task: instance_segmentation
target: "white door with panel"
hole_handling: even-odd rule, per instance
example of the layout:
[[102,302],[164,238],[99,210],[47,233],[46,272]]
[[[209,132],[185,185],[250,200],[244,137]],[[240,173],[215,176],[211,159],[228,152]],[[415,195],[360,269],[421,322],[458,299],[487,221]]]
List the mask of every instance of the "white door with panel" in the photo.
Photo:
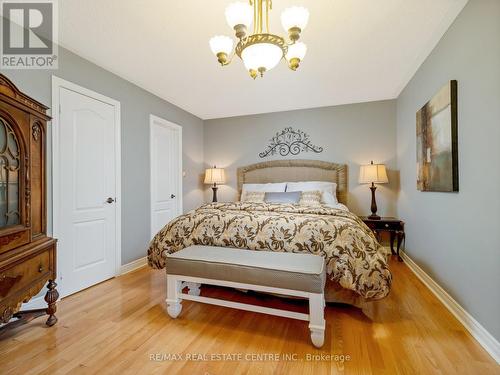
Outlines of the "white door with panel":
[[119,143],[117,139],[119,123],[119,102],[117,111],[116,104],[111,104],[82,93],[63,87],[58,87],[59,115],[57,126],[58,139],[57,150],[57,178],[54,182],[54,194],[58,194],[57,212],[54,213],[56,234],[59,240],[58,249],[60,286],[64,297],[115,276],[117,272],[117,232],[117,194]]
[[170,221],[182,213],[182,128],[178,125],[162,119],[152,115],[150,119],[151,181],[151,238]]

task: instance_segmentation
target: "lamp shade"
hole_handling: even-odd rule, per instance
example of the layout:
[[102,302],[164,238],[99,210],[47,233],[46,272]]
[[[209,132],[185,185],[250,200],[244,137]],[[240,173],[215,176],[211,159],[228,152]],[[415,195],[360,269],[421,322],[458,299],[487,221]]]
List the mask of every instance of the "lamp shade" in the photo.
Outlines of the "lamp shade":
[[361,184],[372,183],[376,183],[380,184],[384,183],[388,183],[388,178],[385,165],[383,164],[373,164],[373,162],[368,165],[363,165],[360,167],[359,182]]
[[225,173],[224,169],[213,167],[215,168],[206,169],[204,183],[207,184],[225,184]]

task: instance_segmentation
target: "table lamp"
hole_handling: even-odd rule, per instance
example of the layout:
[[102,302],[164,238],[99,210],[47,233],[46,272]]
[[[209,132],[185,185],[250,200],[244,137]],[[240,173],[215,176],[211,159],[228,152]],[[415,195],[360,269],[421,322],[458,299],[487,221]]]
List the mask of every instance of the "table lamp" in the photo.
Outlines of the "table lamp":
[[361,184],[371,184],[370,188],[372,195],[371,206],[371,210],[372,214],[367,218],[374,220],[380,220],[380,216],[376,215],[377,209],[375,194],[376,188],[375,184],[379,184],[388,183],[388,178],[385,165],[383,164],[374,164],[372,160],[370,165],[363,165],[360,167],[359,182]]
[[225,184],[225,173],[224,169],[218,168],[215,165],[213,168],[207,169],[206,168],[204,184],[209,184],[214,186],[212,186],[213,194],[213,198],[212,202],[217,202],[217,189],[218,189],[217,185],[224,184]]

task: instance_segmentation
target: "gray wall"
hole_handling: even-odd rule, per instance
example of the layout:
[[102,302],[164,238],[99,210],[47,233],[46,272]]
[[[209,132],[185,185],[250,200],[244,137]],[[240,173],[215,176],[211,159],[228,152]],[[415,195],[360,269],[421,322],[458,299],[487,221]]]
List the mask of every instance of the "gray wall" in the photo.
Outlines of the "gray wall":
[[149,120],[149,115],[153,114],[183,126],[183,165],[186,175],[183,182],[184,210],[189,210],[199,205],[203,199],[203,187],[200,183],[200,176],[203,172],[203,124],[202,120],[117,76],[60,47],[59,52],[59,69],[55,71],[43,70],[22,71],[16,70],[1,71],[8,77],[24,92],[46,105],[51,106],[51,78],[52,74],[92,90],[121,102],[122,177],[122,265],[146,255],[146,250],[150,237],[150,215]]
[[[236,169],[241,166],[266,160],[294,158],[276,156],[262,159],[257,155],[267,147],[271,137],[278,131],[290,126],[301,129],[309,134],[313,143],[324,148],[322,153],[302,153],[295,157],[301,159],[314,159],[349,164],[349,206],[352,211],[359,214],[370,214],[370,191],[367,185],[358,185],[359,165],[372,161],[386,164],[390,170],[389,176],[390,184],[380,185],[377,191],[377,199],[380,215],[394,215],[396,211],[396,194],[398,183],[398,175],[394,172],[396,165],[396,113],[395,100],[329,107],[220,119],[205,121],[205,162],[209,165],[215,164],[226,169],[228,184],[220,187],[219,200],[233,200],[237,198],[236,182]],[[205,199],[211,199],[208,192]]]
[[[398,168],[401,172],[401,189],[398,201],[398,213],[407,222],[407,253],[461,305],[479,321],[496,339],[500,338],[500,144],[500,0],[474,0],[469,2],[434,50],[401,94],[397,102],[397,114]],[[420,107],[451,79],[458,80],[459,147],[460,193],[443,193],[419,192],[416,188],[416,155],[415,114]]]

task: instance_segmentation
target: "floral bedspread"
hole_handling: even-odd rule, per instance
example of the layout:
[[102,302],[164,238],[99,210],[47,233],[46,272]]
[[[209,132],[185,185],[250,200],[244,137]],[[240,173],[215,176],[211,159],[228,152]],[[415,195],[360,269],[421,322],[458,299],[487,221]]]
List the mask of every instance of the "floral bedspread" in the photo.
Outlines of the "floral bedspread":
[[381,299],[389,294],[392,278],[387,262],[388,255],[383,247],[378,243],[373,234],[358,217],[351,212],[324,206],[316,207],[306,207],[288,204],[277,204],[234,202],[207,204],[175,219],[165,226],[153,239],[148,250],[148,262],[151,267],[159,269],[164,268],[166,254],[175,252],[192,245],[204,245],[239,248],[254,250],[320,254],[326,259],[327,273],[330,279],[339,283],[342,287],[353,291],[367,299]]

